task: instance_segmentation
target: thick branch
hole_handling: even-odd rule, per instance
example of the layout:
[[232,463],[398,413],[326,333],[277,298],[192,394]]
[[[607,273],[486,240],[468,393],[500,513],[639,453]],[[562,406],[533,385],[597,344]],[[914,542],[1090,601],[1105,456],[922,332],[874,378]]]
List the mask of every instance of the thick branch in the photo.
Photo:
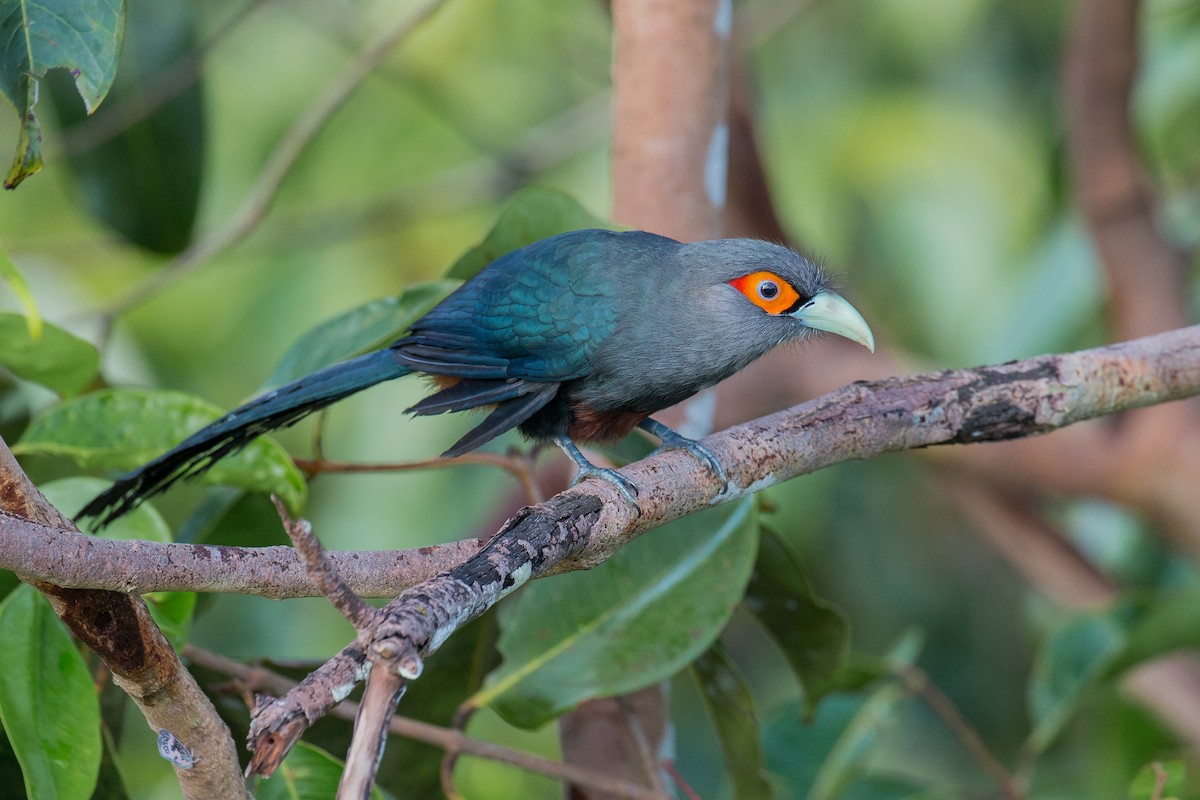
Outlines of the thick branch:
[[[1188,261],[1168,240],[1156,222],[1157,209],[1150,180],[1142,164],[1131,113],[1131,97],[1138,65],[1138,23],[1141,0],[1081,0],[1077,6],[1064,75],[1070,154],[1078,199],[1108,282],[1114,338],[1141,336],[1185,325],[1191,319],[1185,280]],[[1195,529],[1195,491],[1181,491],[1184,483],[1192,485],[1199,465],[1193,454],[1200,439],[1200,419],[1194,406],[1165,408],[1131,417],[1123,427],[1118,463],[1126,466],[1116,474],[1117,491],[1129,502],[1146,510],[1164,529],[1194,550],[1200,550],[1200,538]]]
[[[1037,433],[1082,419],[1196,394],[1200,328],[1194,327],[1124,344],[1059,356],[1047,356],[1002,366],[859,383],[795,408],[732,428],[712,439],[731,475],[754,489],[844,460],[890,450],[954,441],[978,441]],[[293,549],[286,547],[244,548],[98,539],[62,527],[28,519],[0,509],[0,566],[26,577],[79,588],[107,588],[136,593],[166,590],[220,591],[260,595],[277,599],[317,595]],[[330,560],[353,591],[364,596],[392,596],[471,557],[484,542],[473,539],[417,550],[328,553]],[[667,452],[628,468],[644,491],[643,508],[655,508],[637,528],[645,530],[650,519],[670,520],[708,504],[712,479],[684,453]],[[984,387],[992,401],[991,408],[968,408],[965,399]],[[1033,383],[1008,384],[1005,377],[1024,372],[1043,376]],[[950,433],[947,424],[972,425],[976,433]],[[1055,449],[1060,438],[1074,436],[1070,430],[1044,441],[1047,450]],[[821,430],[813,432],[815,409],[821,409]],[[801,440],[786,439],[785,432],[796,427],[794,435],[807,431]],[[606,487],[589,482],[587,486],[602,492]],[[979,427],[990,420],[991,430]]]
[[[727,120],[729,100],[732,0],[612,0],[613,21],[613,218],[620,222],[687,241],[720,237],[728,183],[729,126]],[[636,714],[611,713],[621,701],[618,697],[583,705],[567,714],[560,729],[563,750],[571,762],[630,781],[656,786],[660,781],[653,764],[647,770],[640,760],[619,757],[620,753],[662,749],[668,715],[665,694],[656,687],[637,693]],[[611,793],[579,789],[572,792],[572,800],[611,800]],[[712,431],[711,410],[700,423],[683,427],[691,437]],[[715,397],[707,393],[686,406],[691,411],[715,406],[701,402]],[[677,427],[680,421],[669,411],[665,421]],[[643,730],[659,738],[647,745]]]
[[[48,581],[64,587],[106,589],[134,594],[158,591],[197,591],[245,594],[277,599],[318,596],[320,592],[306,574],[304,563],[293,548],[285,546],[245,547],[109,540],[86,535],[74,530],[31,520],[0,510],[0,569],[9,569],[27,580]],[[400,551],[345,551],[326,554],[337,571],[356,594],[367,597],[395,597],[399,592],[450,568],[473,555],[486,540],[473,539]]]
[[726,120],[728,101],[728,49],[733,5],[727,0],[613,0],[614,36],[613,214],[617,221],[686,241],[718,237],[726,194],[726,176],[729,130]]
[[1184,282],[1186,264],[1180,253],[1172,248],[1156,225],[1154,199],[1139,154],[1131,120],[1130,101],[1138,60],[1137,53],[1139,0],[1082,0],[1077,5],[1076,18],[1066,62],[1064,96],[1066,101],[1071,163],[1080,203],[1109,282],[1114,329],[1117,338],[1141,336],[1185,325],[1189,320]]
[[[31,582],[47,597],[56,613],[76,637],[98,655],[112,675],[115,683],[135,701],[151,728],[169,740],[187,748],[191,755],[187,764],[174,764],[185,798],[249,798],[238,767],[237,752],[228,729],[156,625],[141,598],[114,591],[70,589],[39,581]],[[15,514],[48,525],[65,528],[72,526],[30,483],[5,443],[0,439],[0,513]]]
[[810,402],[709,437],[704,443],[725,465],[733,485],[725,495],[707,469],[686,453],[668,452],[636,463],[623,470],[641,489],[639,517],[607,482],[591,481],[517,514],[478,554],[460,567],[407,591],[383,609],[386,621],[373,631],[367,631],[283,699],[259,706],[249,734],[257,753],[251,769],[269,774],[305,727],[342,699],[364,674],[365,653],[383,642],[403,653],[403,675],[413,680],[420,675],[422,661],[462,624],[487,610],[501,597],[538,575],[597,565],[642,532],[689,513],[845,460],[865,458],[886,452],[942,444],[987,442],[1041,434],[1084,419],[1200,393],[1200,330],[1198,326],[1127,343],[1070,354],[1046,356],[997,366],[942,372],[852,385]]

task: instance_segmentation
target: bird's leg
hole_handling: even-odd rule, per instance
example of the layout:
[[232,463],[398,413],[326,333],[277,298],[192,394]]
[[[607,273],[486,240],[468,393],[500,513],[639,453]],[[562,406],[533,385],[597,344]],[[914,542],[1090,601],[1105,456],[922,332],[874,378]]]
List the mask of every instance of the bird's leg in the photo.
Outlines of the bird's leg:
[[722,484],[722,492],[726,491],[731,483],[723,467],[712,453],[698,441],[686,437],[660,422],[652,418],[647,418],[639,423],[639,427],[659,439],[662,444],[651,455],[666,450],[684,450],[691,454],[709,469]]
[[601,479],[615,485],[624,498],[629,502],[640,515],[641,510],[636,500],[638,489],[634,483],[613,469],[599,467],[591,463],[582,453],[572,440],[566,436],[556,436],[553,441],[578,465],[578,471],[572,482],[572,486],[587,478],[592,477]]

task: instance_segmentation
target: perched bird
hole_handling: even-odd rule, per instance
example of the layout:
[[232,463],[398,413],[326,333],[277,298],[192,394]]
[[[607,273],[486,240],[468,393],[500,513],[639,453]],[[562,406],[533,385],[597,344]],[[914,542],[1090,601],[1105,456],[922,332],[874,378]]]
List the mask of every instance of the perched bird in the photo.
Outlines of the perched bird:
[[407,411],[419,416],[486,407],[492,411],[443,455],[462,455],[515,427],[530,439],[555,441],[580,467],[576,480],[597,476],[614,483],[636,508],[636,487],[619,473],[592,465],[575,443],[619,439],[639,426],[661,440],[662,448],[687,449],[727,483],[721,464],[701,445],[648,416],[726,378],[775,347],[821,329],[874,348],[873,335],[858,311],[829,287],[829,279],[816,265],[786,248],[760,240],[732,239],[685,243],[641,231],[579,230],[544,239],[496,259],[412,325],[410,332],[390,346],[324,369],[260,396],[205,427],[162,456],[122,478],[86,506],[80,514],[108,522],[180,479],[198,474],[263,433],[292,424],[311,413],[370,386],[415,372],[431,376],[440,388]]

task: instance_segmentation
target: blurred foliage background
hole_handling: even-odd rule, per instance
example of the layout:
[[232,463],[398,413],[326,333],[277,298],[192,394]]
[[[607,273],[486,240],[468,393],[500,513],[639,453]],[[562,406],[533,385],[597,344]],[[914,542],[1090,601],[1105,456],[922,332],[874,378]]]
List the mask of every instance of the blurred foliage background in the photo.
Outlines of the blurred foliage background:
[[[881,339],[937,367],[964,366],[1104,343],[1103,281],[1066,184],[1060,66],[1071,3],[1036,0],[814,0],[737,2],[737,26],[751,73],[761,146],[780,215],[791,236],[836,269]],[[599,2],[452,0],[408,38],[337,114],[291,171],[274,206],[245,242],[186,273],[118,319],[101,356],[105,382],[181,389],[229,408],[256,392],[292,341],[324,319],[442,272],[485,235],[514,191],[528,184],[560,188],[602,219],[609,208],[610,19]],[[396,9],[386,2],[130,2],[130,26],[111,109],[200,46],[200,78],[165,105],[161,120],[97,145],[65,80],[48,87],[45,171],[0,198],[0,242],[27,278],[45,318],[95,342],[103,333],[96,312],[235,212],[276,143],[316,94]],[[855,652],[879,659],[901,648],[951,698],[1001,762],[1029,770],[1033,797],[1088,800],[1129,796],[1130,781],[1148,761],[1184,755],[1173,736],[1108,680],[1079,695],[1065,729],[1042,753],[1028,749],[1040,657],[1070,615],[1031,589],[971,530],[921,461],[897,455],[842,465],[767,491],[770,524],[802,555],[815,591],[845,611]],[[881,696],[877,687],[832,696],[809,727],[800,724],[801,691],[778,652],[744,611],[737,613],[723,640],[753,691],[780,797],[996,797],[988,775],[922,701],[904,693]],[[465,538],[491,526],[514,483],[500,471],[472,466],[400,475],[324,475],[312,484],[307,514],[330,549],[403,548]],[[1181,248],[1200,243],[1200,4],[1192,0],[1147,1],[1135,109],[1139,138],[1161,195],[1165,223]],[[202,598],[190,641],[233,657],[320,661],[342,646],[352,631],[323,600],[287,601],[223,596]],[[329,416],[323,438],[329,456],[366,462],[433,457],[471,421],[401,416],[426,387],[403,380],[342,402]],[[1146,590],[1199,585],[1195,566],[1164,547],[1144,521],[1106,503],[1063,500],[1052,513],[1081,549],[1128,585]],[[729,797],[730,787],[695,684],[686,672],[671,685],[678,769],[702,798]],[[119,753],[133,798],[175,797],[179,790],[140,719],[130,718]],[[464,758],[456,785],[469,798],[558,797],[555,783],[491,763]],[[210,540],[244,545],[285,541],[264,497],[244,497]],[[0,376],[0,436],[14,442],[34,414],[54,401],[49,391]],[[472,720],[471,733],[554,755],[555,726],[524,733],[487,710]],[[188,487],[155,503],[172,527],[184,525],[202,492]],[[809,779],[831,758],[855,759],[855,779],[814,791]],[[35,456],[22,462],[38,482],[78,472],[70,462]],[[307,423],[277,436],[290,452],[311,453],[314,425]],[[0,154],[15,146],[15,124],[2,124]],[[797,352],[796,369],[821,369]]]

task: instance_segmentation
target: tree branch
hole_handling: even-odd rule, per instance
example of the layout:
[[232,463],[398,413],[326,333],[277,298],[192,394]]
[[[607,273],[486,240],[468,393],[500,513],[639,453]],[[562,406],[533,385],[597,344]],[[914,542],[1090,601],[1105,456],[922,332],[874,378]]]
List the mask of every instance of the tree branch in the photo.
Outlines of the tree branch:
[[1157,227],[1155,204],[1150,182],[1141,163],[1131,120],[1130,99],[1138,62],[1137,55],[1139,0],[1082,0],[1077,5],[1076,17],[1067,53],[1064,76],[1070,159],[1078,198],[1108,280],[1115,338],[1141,336],[1187,325],[1189,316],[1184,280],[1186,261],[1168,242]]
[[365,673],[366,653],[384,644],[398,652],[404,678],[418,678],[424,659],[458,628],[533,577],[600,564],[637,535],[668,521],[842,461],[931,445],[987,442],[1041,434],[1081,420],[1200,393],[1200,325],[1118,345],[991,366],[855,384],[783,412],[749,422],[706,439],[704,444],[724,463],[732,484],[725,494],[708,470],[685,452],[666,452],[628,466],[623,473],[641,487],[638,516],[607,482],[590,481],[514,516],[479,553],[458,567],[402,594],[382,610],[385,619],[316,671],[283,699],[257,707],[251,727],[252,771],[269,774],[305,728],[339,702]]
[[[0,569],[9,569],[28,581],[48,581],[64,587],[102,589],[138,594],[156,591],[195,591],[245,594],[277,599],[318,596],[320,592],[308,577],[302,560],[294,549],[286,546],[242,547],[101,539],[81,533],[66,523],[53,525],[16,515],[0,508]],[[457,564],[474,554],[487,539],[471,539],[434,546],[397,551],[347,551],[327,553],[334,567],[356,594],[367,597],[390,597]]]
[[[616,221],[685,241],[714,239],[721,236],[728,184],[730,48],[733,0],[613,0],[613,132],[612,139],[613,217]],[[637,693],[634,713],[625,713],[618,697],[583,704],[565,716],[559,733],[565,755],[574,763],[651,786],[661,785],[661,777],[623,754],[661,749],[669,715],[665,694],[657,687]],[[707,411],[695,429],[682,428],[695,438],[712,430],[713,393],[706,392],[686,404],[686,411]],[[571,800],[607,800],[612,796],[603,792],[580,789],[572,792]],[[665,417],[669,424],[678,425],[672,415],[684,410],[677,407]]]
[[375,610],[350,588],[331,561],[329,555],[313,532],[311,524],[307,519],[292,519],[283,502],[273,494],[271,499],[295,549],[304,562],[307,575],[321,593],[355,629],[363,629],[374,620]]
[[728,102],[728,58],[732,5],[728,0],[655,0],[616,0],[612,3],[614,34],[613,214],[617,221],[686,241],[709,239],[719,235],[725,201],[729,128],[726,121]]
[[[508,764],[525,771],[535,773],[573,785],[588,787],[630,800],[662,800],[657,793],[616,779],[608,775],[597,773],[483,740],[469,737],[461,731],[402,716],[393,716],[389,726],[390,733],[425,743],[456,755],[468,755]],[[232,677],[250,691],[283,695],[298,684],[293,680],[260,666],[250,666],[189,644],[184,648],[184,657],[201,667]],[[331,715],[347,720],[353,720],[360,704],[347,700],[332,711]]]
[[[29,581],[48,598],[54,610],[74,635],[100,657],[116,684],[134,700],[151,728],[166,740],[186,748],[191,754],[186,762],[173,762],[184,796],[190,800],[206,798],[250,798],[239,770],[237,753],[230,732],[154,622],[142,598],[112,591],[71,589],[40,581]],[[0,510],[55,527],[73,527],[29,481],[4,442],[0,438]]]

